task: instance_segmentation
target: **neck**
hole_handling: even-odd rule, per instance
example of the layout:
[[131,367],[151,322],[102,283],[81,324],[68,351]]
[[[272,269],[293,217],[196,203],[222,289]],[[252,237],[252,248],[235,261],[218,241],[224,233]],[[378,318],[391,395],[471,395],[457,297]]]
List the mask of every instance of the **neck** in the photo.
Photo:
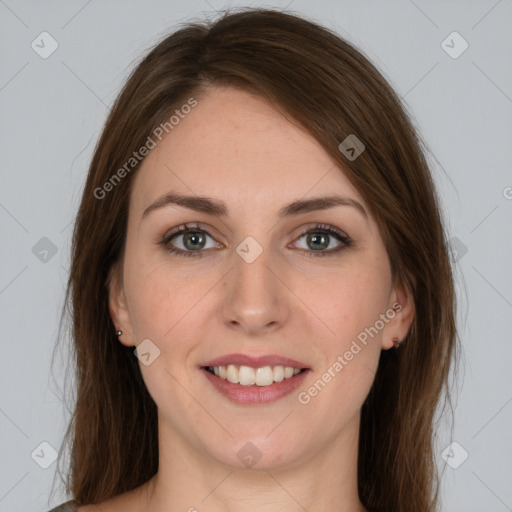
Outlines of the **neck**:
[[326,447],[317,446],[308,453],[284,466],[278,468],[250,469],[240,469],[224,463],[210,456],[205,450],[191,445],[159,417],[159,471],[146,487],[144,511],[161,512],[172,510],[195,512],[206,510],[210,512],[225,512],[233,509],[239,512],[274,512],[278,506],[282,512],[316,512],[334,509],[338,512],[366,512],[358,497],[357,478],[357,458],[359,427],[359,414]]

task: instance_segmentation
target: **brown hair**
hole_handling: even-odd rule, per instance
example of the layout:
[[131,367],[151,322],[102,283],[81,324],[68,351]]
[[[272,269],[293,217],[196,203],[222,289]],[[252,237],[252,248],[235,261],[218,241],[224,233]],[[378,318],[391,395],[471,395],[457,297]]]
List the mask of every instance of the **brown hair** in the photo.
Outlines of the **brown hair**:
[[[208,86],[225,85],[259,94],[308,131],[345,171],[347,177],[365,198],[377,222],[390,259],[394,281],[411,289],[416,312],[413,324],[399,350],[382,351],[376,378],[362,409],[358,467],[359,496],[366,508],[398,512],[431,512],[437,509],[439,480],[434,457],[435,411],[444,389],[451,403],[448,381],[451,361],[456,354],[455,295],[447,242],[436,193],[420,139],[396,93],[365,56],[337,34],[295,14],[265,9],[246,8],[226,13],[215,22],[189,22],[155,46],[129,76],[108,117],[93,155],[73,233],[70,275],[65,300],[71,311],[74,364],[76,368],[76,403],[64,441],[72,440],[66,490],[81,504],[96,503],[136,487],[150,479],[158,469],[157,409],[143,382],[133,347],[126,347],[117,341],[108,306],[108,279],[124,250],[130,187],[137,165],[101,200],[95,193],[147,142],[148,136],[191,96],[199,99]],[[367,147],[359,157],[351,161],[337,147],[352,133]]]

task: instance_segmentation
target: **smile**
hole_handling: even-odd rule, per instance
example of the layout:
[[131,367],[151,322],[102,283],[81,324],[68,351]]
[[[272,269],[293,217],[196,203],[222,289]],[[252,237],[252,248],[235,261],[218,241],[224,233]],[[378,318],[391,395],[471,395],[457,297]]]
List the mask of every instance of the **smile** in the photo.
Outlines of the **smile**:
[[284,397],[301,385],[311,370],[302,362],[285,357],[274,355],[268,355],[256,357],[242,354],[228,354],[204,363],[200,368],[203,374],[216,391],[236,404],[268,404],[276,401]]
[[212,366],[206,367],[206,370],[220,378],[228,381],[234,384],[239,384],[243,386],[268,386],[272,384],[281,382],[285,379],[289,379],[298,374],[303,370],[289,366],[276,365],[274,366],[265,366],[257,368],[253,368],[249,366],[229,364],[229,365]]

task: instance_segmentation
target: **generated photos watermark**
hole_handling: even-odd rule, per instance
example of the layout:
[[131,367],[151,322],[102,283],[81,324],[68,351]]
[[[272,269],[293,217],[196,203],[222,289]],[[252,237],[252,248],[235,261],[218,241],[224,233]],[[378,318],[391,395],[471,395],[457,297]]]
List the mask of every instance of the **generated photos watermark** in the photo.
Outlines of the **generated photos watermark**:
[[368,337],[372,338],[378,334],[385,326],[389,321],[395,317],[396,313],[402,311],[402,306],[399,302],[395,302],[392,307],[386,310],[372,326],[366,328],[357,335],[357,340],[353,340],[349,349],[345,351],[343,355],[338,355],[336,359],[315,383],[305,391],[299,392],[297,396],[298,402],[304,405],[309,404],[313,397],[317,396],[336,375],[340,373],[344,367],[348,365],[351,360],[357,355],[368,342]]
[[121,181],[128,174],[148,155],[150,151],[156,147],[157,143],[161,141],[164,135],[169,133],[179,124],[180,120],[184,119],[198,103],[196,99],[192,97],[178,109],[175,109],[174,114],[167,120],[154,129],[151,135],[149,135],[144,145],[140,147],[138,151],[134,151],[132,155],[123,166],[118,169],[102,186],[94,189],[94,194],[95,198],[101,200],[118,185]]

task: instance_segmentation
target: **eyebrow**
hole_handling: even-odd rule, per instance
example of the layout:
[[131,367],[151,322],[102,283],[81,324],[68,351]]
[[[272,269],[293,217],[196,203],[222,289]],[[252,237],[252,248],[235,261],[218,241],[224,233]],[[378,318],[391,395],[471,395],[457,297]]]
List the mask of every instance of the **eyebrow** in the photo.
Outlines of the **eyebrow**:
[[[224,217],[228,215],[228,209],[226,205],[223,201],[218,200],[204,196],[190,196],[173,193],[172,192],[164,195],[158,199],[144,210],[142,218],[147,216],[151,212],[169,205],[177,205],[192,210],[220,217]],[[283,218],[293,216],[297,216],[306,213],[325,210],[338,206],[346,206],[353,207],[368,220],[368,215],[365,209],[361,203],[353,199],[336,195],[327,196],[305,199],[296,200],[282,207],[278,212],[278,217]]]

